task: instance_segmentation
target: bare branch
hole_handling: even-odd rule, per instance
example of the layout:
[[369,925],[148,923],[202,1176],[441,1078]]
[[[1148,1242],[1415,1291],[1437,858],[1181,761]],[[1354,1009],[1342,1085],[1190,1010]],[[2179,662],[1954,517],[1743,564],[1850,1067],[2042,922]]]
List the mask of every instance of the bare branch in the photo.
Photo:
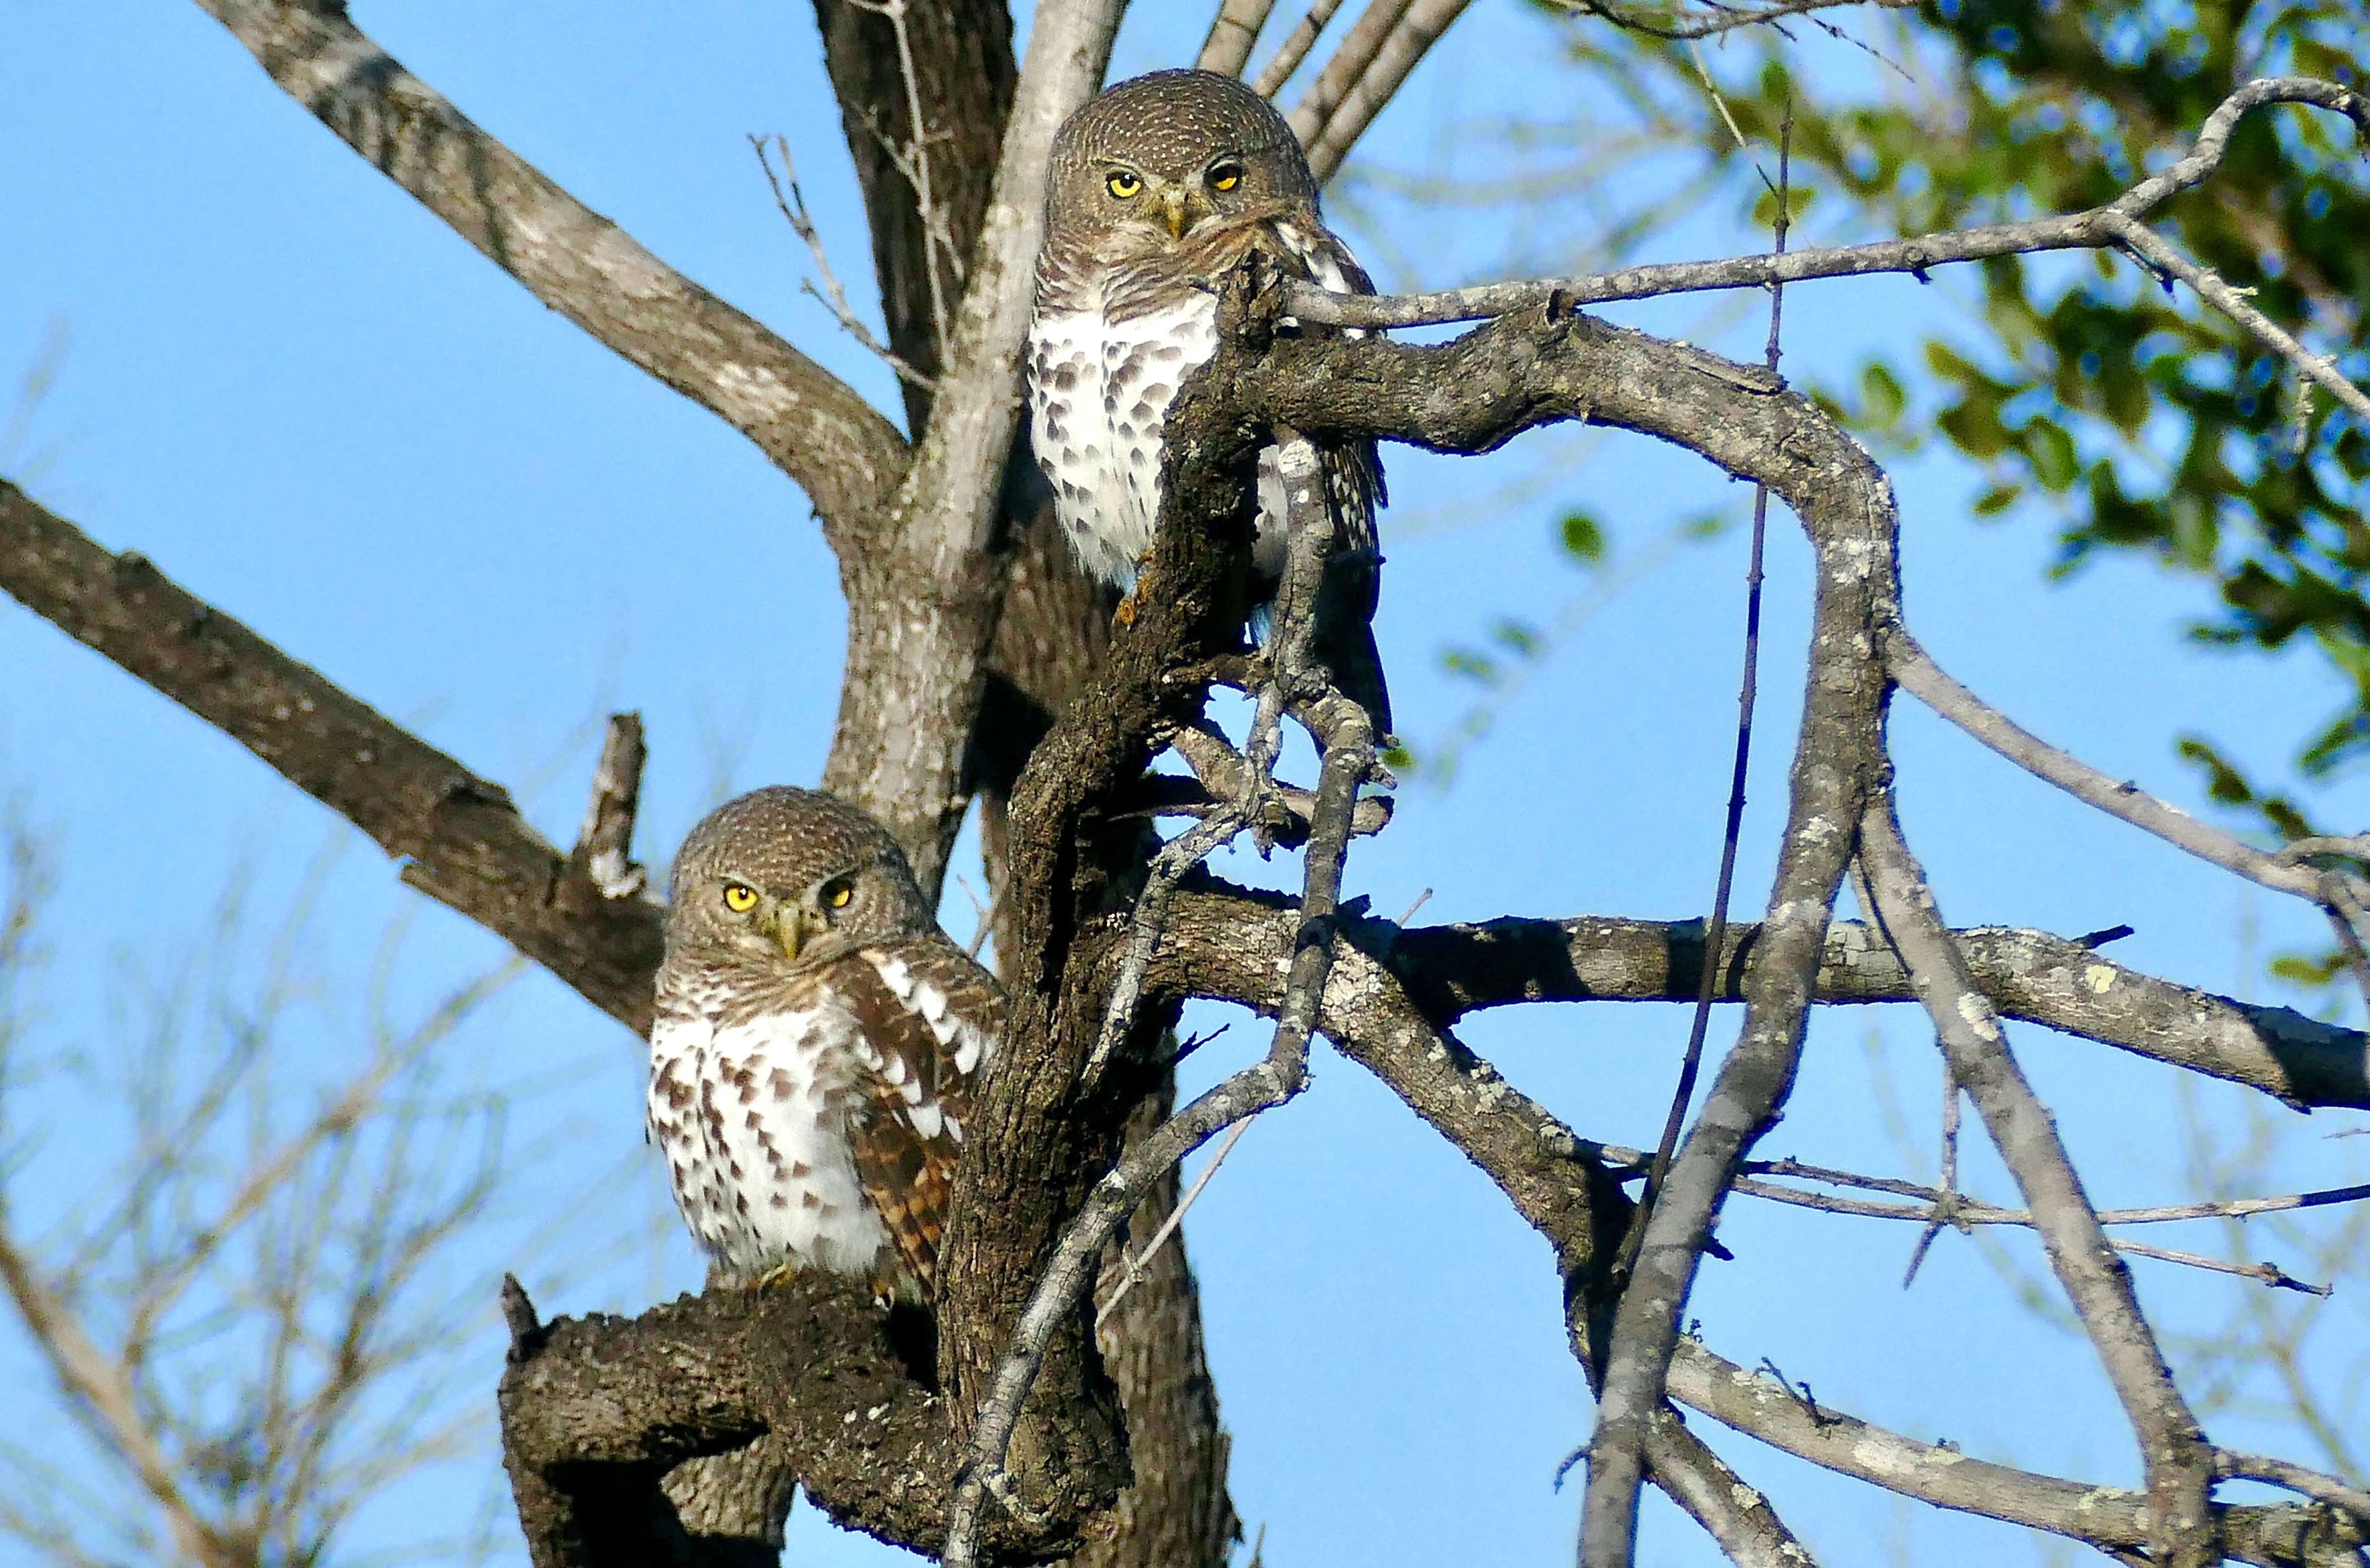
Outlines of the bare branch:
[[1347,93],[1378,54],[1390,33],[1415,0],[1370,0],[1299,101],[1285,116],[1305,149],[1313,147]]
[[1942,670],[1903,627],[1893,626],[1884,635],[1887,670],[1902,688],[1996,752],[2089,805],[2143,829],[2189,853],[2265,887],[2319,902],[2319,874],[2254,848],[2124,782],[2120,782],[2034,737],[1983,702]]
[[961,764],[981,697],[1002,578],[991,555],[1004,475],[1018,429],[1021,351],[1030,308],[1033,261],[1042,235],[1044,187],[1053,134],[1068,112],[1100,86],[1122,0],[1087,0],[1045,10],[1032,30],[1002,142],[995,178],[927,426],[896,499],[877,521],[878,551],[849,584],[849,648],[823,787],[870,810],[901,841],[926,891],[935,894],[968,800]]
[[1195,63],[1195,68],[1222,74],[1239,76],[1274,6],[1276,0],[1222,0]]
[[1999,1025],[1942,925],[1921,870],[1900,836],[1889,796],[1870,799],[1859,826],[1860,857],[1883,929],[1903,958],[1937,1031],[1952,1074],[1973,1100],[1996,1145],[2027,1199],[2054,1271],[2084,1323],[2140,1444],[2146,1469],[2152,1560],[2194,1568],[2219,1560],[2209,1506],[2213,1462],[2201,1427],[2179,1391],[2137,1299],[2127,1271],[2113,1253],[2050,1116],[2022,1075]]
[[639,714],[616,714],[608,720],[585,818],[569,860],[571,866],[581,866],[604,898],[613,900],[639,896],[647,885],[646,868],[631,860],[631,842],[637,818],[645,750]]
[[2215,1450],[2215,1470],[2217,1476],[2265,1481],[2347,1510],[2365,1527],[2370,1527],[2370,1493],[2334,1478],[2277,1458],[2226,1449]]
[[1347,296],[1300,284],[1290,291],[1287,308],[1301,320],[1339,326],[1404,326],[1485,319],[1547,305],[1575,306],[1682,292],[1754,287],[1826,278],[1900,271],[1921,275],[1935,266],[1999,256],[2066,248],[2098,249],[2127,243],[2117,228],[2208,177],[2218,166],[2238,120],[2249,109],[2275,103],[2308,104],[2345,114],[2370,134],[2370,102],[2351,88],[2308,78],[2272,78],[2248,83],[2209,115],[2189,154],[2109,204],[2078,213],[1858,246],[1791,251],[1781,257],[1758,255],[1717,261],[1642,266],[1582,277],[1504,282],[1406,296]]
[[2370,424],[2370,397],[2340,372],[2331,358],[2310,351],[2211,270],[2197,264],[2131,216],[2116,211],[2102,220],[2108,230],[2146,260],[2191,285],[2202,298],[2333,395],[2366,424]]
[[[2147,1547],[2152,1532],[2148,1499],[2144,1494],[2033,1474],[1970,1457],[1950,1443],[1923,1443],[1807,1400],[1774,1379],[1731,1363],[1694,1343],[1683,1343],[1673,1359],[1669,1384],[1674,1398],[1723,1424],[1824,1468],[1930,1504],[2063,1535],[2113,1553]],[[2238,1561],[2276,1568],[2306,1563],[2351,1566],[2370,1531],[2316,1508],[2238,1506],[2212,1504],[2212,1520],[2226,1551]]]
[[24,1319],[32,1338],[62,1387],[88,1408],[144,1491],[164,1514],[178,1551],[188,1560],[213,1568],[233,1568],[246,1561],[236,1546],[221,1538],[184,1495],[172,1465],[140,1409],[133,1388],[123,1368],[92,1342],[79,1319],[42,1280],[7,1226],[6,1208],[0,1207],[0,1280]]
[[[1801,517],[1818,559],[1808,687],[1793,767],[1789,814],[1762,937],[1761,959],[1747,979],[1747,1015],[1651,1216],[1613,1319],[1583,1508],[1582,1555],[1599,1568],[1625,1568],[1630,1560],[1650,1421],[1662,1404],[1663,1377],[1692,1282],[1737,1163],[1773,1122],[1791,1086],[1824,933],[1848,859],[1851,824],[1885,777],[1881,737],[1887,687],[1867,628],[1897,616],[1895,521],[1890,486],[1862,451],[1823,421],[1805,421],[1796,439],[1816,445],[1821,478],[1815,486],[1765,451],[1731,469],[1768,484]],[[1731,387],[1759,385],[1769,375],[1723,364],[1718,372]],[[1700,435],[1697,449],[1729,465]]]
[[715,413],[750,438],[808,494],[838,548],[842,532],[878,511],[906,475],[906,445],[892,425],[847,386],[756,322],[670,269],[607,220],[587,209],[401,66],[353,25],[342,8],[287,0],[199,0],[256,58],[278,86],[533,294],[639,368]]
[[1261,97],[1272,98],[1304,61],[1321,32],[1339,9],[1343,0],[1315,0],[1251,86]]
[[[1448,1035],[1440,1034],[1363,943],[1344,945],[1329,985],[1318,1027],[1346,1053],[1383,1079],[1418,1115],[1490,1176],[1518,1212],[1557,1248],[1562,1272],[1578,1282],[1572,1310],[1583,1319],[1605,1251],[1618,1236],[1624,1205],[1596,1156],[1602,1151],[1641,1160],[1638,1150],[1612,1151],[1581,1139]],[[1972,1459],[1951,1446],[1920,1443],[1805,1400],[1776,1382],[1682,1340],[1672,1360],[1670,1394],[1724,1424],[1817,1463],[1912,1498],[2057,1533],[2111,1551],[2139,1548],[2149,1539],[2146,1503],[2143,1494],[2022,1472]],[[1271,1012],[1281,990],[1273,961],[1288,933],[1289,913],[1260,898],[1181,892],[1173,927],[1180,937],[1164,957],[1166,983],[1198,993],[1227,996]],[[2215,1515],[2229,1551],[2240,1561],[2262,1564],[2341,1563],[2370,1533],[2307,1509],[2216,1506]],[[1662,1473],[1665,1449],[1649,1447],[1656,1479],[1684,1503],[1704,1481]],[[1781,1553],[1757,1561],[1808,1562]]]
[[[2076,942],[2029,930],[1965,927],[1952,933],[1985,992],[2003,1013],[2257,1089],[2299,1109],[2320,1105],[2370,1109],[2370,1037],[2279,1008],[2244,1002],[2140,974]],[[1393,962],[1432,1016],[1446,1024],[1472,1010],[1531,1001],[1683,1001],[1693,995],[1705,958],[1701,922],[1670,923],[1582,916],[1564,922],[1505,919],[1483,924],[1412,929],[1391,936]],[[1900,962],[1868,926],[1835,921],[1828,931],[1815,992],[1821,1002],[1915,1001]],[[1743,978],[1758,959],[1758,925],[1735,926],[1717,960],[1720,1001],[1742,1001]]]
[[765,137],[752,133],[749,139],[778,210],[806,247],[817,269],[820,289],[812,280],[802,281],[802,289],[823,304],[845,332],[889,366],[901,379],[926,390],[936,390],[936,378],[915,367],[880,340],[850,305],[806,206],[787,138],[777,134],[773,139],[783,163],[780,176],[775,172]]
[[1404,13],[1326,120],[1307,156],[1319,182],[1329,179],[1383,109],[1394,98],[1410,73],[1451,24],[1461,15],[1471,0],[1416,0]]
[[[949,1568],[971,1568],[983,1497],[992,1494],[1016,1514],[1026,1515],[1006,1485],[1004,1464],[1020,1410],[1056,1333],[1093,1280],[1095,1265],[1154,1183],[1219,1128],[1294,1097],[1306,1084],[1308,1049],[1332,966],[1341,876],[1353,827],[1358,789],[1375,771],[1373,726],[1363,709],[1336,693],[1325,693],[1310,704],[1321,714],[1314,727],[1323,755],[1311,814],[1299,914],[1274,1035],[1265,1059],[1214,1088],[1135,1147],[1095,1189],[1062,1235],[1012,1334],[1012,1344],[981,1402],[950,1508],[946,1562]],[[1289,557],[1276,603],[1273,684],[1307,692],[1315,673],[1308,662],[1317,589],[1332,554],[1334,532],[1329,501],[1311,453],[1297,482],[1288,473]],[[1236,819],[1222,817],[1185,834],[1172,871],[1154,873],[1160,905],[1138,904],[1124,969],[1083,1075],[1090,1091],[1107,1055],[1132,1022],[1136,989],[1154,952],[1168,896],[1178,876],[1239,829]],[[1294,444],[1291,431],[1278,430],[1279,443]]]
[[648,1029],[650,978],[660,956],[660,910],[642,898],[610,898],[523,818],[500,785],[478,777],[226,616],[186,593],[137,554],[112,555],[0,479],[0,588],[230,737],[361,830],[404,864],[403,879],[502,937],[639,1035]]
[[1779,0],[1777,4],[1715,5],[1682,13],[1690,18],[1673,24],[1659,24],[1634,14],[1623,12],[1601,0],[1552,0],[1559,8],[1574,15],[1600,17],[1625,30],[1673,41],[1695,41],[1745,27],[1769,25],[1812,12],[1849,6],[1870,6],[1881,9],[1913,9],[1916,0]]

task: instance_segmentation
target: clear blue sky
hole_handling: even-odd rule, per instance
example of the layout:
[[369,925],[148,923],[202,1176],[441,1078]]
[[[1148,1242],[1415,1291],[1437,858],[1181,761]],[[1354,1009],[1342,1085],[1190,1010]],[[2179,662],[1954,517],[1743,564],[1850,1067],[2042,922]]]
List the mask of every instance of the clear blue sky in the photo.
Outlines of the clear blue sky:
[[[828,740],[842,641],[834,574],[802,498],[741,438],[549,315],[274,89],[219,26],[185,0],[82,0],[0,17],[0,371],[14,378],[61,323],[70,344],[15,466],[42,500],[111,547],[144,551],[183,585],[519,795],[548,837],[573,835],[600,713],[639,708],[651,740],[639,850],[655,863],[723,791],[816,778]],[[1190,1221],[1239,1507],[1278,1564],[1566,1561],[1578,1498],[1548,1483],[1591,1415],[1564,1341],[1549,1254],[1478,1175],[1356,1068],[1321,1051],[1314,1090],[1251,1129]],[[500,7],[355,6],[359,23],[473,118],[651,249],[893,406],[891,381],[797,289],[808,259],[769,203],[743,133],[787,134],[842,277],[865,294],[865,236],[806,7],[720,1],[662,8],[520,0]],[[1431,888],[1421,919],[1701,912],[1714,871],[1732,713],[1743,539],[1735,529],[1641,578],[1588,624],[1467,756],[1454,788],[1407,787],[1392,830],[1354,855],[1349,887],[1391,915]],[[177,973],[232,878],[252,879],[241,984],[320,848],[353,837],[241,750],[13,605],[0,615],[0,784],[57,851],[39,1040],[108,1074],[132,1059],[144,976]],[[362,1513],[339,1553],[352,1559],[485,1526],[502,1561],[521,1561],[490,1441],[500,1352],[490,1281],[517,1267],[546,1312],[634,1311],[700,1278],[640,1139],[639,1043],[537,973],[473,1016],[443,1052],[450,1085],[509,1093],[504,1185],[436,1276],[479,1304],[448,1365],[476,1446]],[[1767,1356],[1838,1407],[1987,1456],[2128,1485],[2137,1464],[2086,1348],[2035,1319],[1969,1244],[1945,1237],[1913,1291],[1897,1287],[1910,1231],[1737,1200],[1692,1310],[1710,1345],[1748,1367]],[[2269,760],[2337,704],[2308,660],[2224,658],[2180,639],[2205,589],[2129,559],[2049,583],[2049,520],[1971,521],[1973,475],[1936,455],[1897,467],[1912,624],[1948,668],[2038,731],[2188,806],[2201,803],[2170,743],[2192,729]],[[2318,944],[2314,921],[2056,796],[1903,702],[1894,727],[1906,822],[1953,922],[2139,930],[2115,956],[2150,972],[2248,994],[2265,949]],[[1398,511],[1379,627],[1406,734],[1445,736],[1473,696],[1436,658],[1504,614],[1543,623],[1585,584],[1552,547],[1554,518],[1582,504],[1632,552],[1681,518],[1749,498],[1684,452],[1617,437],[1511,510],[1489,498],[1556,449],[1535,437],[1483,461],[1386,453]],[[409,921],[387,991],[401,1018],[500,956],[498,944],[401,889],[374,849],[351,841],[296,944],[315,1001],[286,1036],[291,1112],[350,1056],[368,1020],[360,995],[391,921]],[[1937,1073],[1920,1020],[1900,1009],[1841,1012],[1815,1027],[1791,1112],[1764,1150],[1883,1173],[1930,1175]],[[1686,1029],[1681,1010],[1595,1005],[1478,1017],[1465,1038],[1590,1138],[1651,1143]],[[2170,1075],[2095,1046],[2020,1029],[2017,1042],[2103,1203],[2187,1196]],[[1363,155],[1405,169],[1438,168],[1444,129],[1480,111],[1555,102],[1549,29],[1504,0],[1484,0],[1380,122]],[[1918,1512],[1739,1440],[1721,1444],[1831,1563],[2028,1557],[2017,1531]],[[1807,553],[1782,510],[1773,514],[1765,700],[1737,909],[1754,914],[1766,889],[1799,696]],[[1950,321],[1955,287],[1876,280],[1789,296],[1789,374],[1831,377]],[[87,1138],[69,1119],[71,1078],[14,1087],[6,1126],[20,1223],[70,1222],[118,1128]],[[1394,236],[1425,269],[1386,284],[1455,281],[1488,264],[1505,236],[1481,221]],[[1137,6],[1114,75],[1188,62],[1207,6]],[[2141,1263],[2142,1292],[2173,1326],[2216,1323],[2241,1287]],[[2362,1166],[2362,1143],[2314,1137],[2364,1118],[2326,1113],[2292,1131],[2284,1180],[2325,1184]],[[1682,301],[1621,317],[1754,357],[1761,327]],[[1742,199],[1670,240],[1669,257],[1755,247]],[[801,1509],[791,1534],[798,1562],[886,1561]],[[1713,1560],[1659,1504],[1648,1513],[1645,1562]],[[1871,1061],[1886,1063],[1923,1151],[1904,1156],[1881,1124]],[[1190,1091],[1264,1044],[1241,1022],[1190,1066]],[[2247,1097],[2203,1084],[2195,1114],[2237,1138]],[[2365,816],[2358,780],[2316,798],[2336,822]],[[0,1330],[0,1377],[38,1378],[14,1329]],[[2279,1446],[2279,1431],[2222,1416],[2226,1441]],[[2011,1191],[1982,1153],[1974,1189]]]

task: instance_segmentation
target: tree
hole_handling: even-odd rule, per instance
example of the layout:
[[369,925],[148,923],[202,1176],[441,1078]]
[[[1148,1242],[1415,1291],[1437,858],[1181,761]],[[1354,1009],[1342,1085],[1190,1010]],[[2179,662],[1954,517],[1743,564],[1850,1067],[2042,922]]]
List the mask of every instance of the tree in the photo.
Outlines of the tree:
[[[2362,1104],[2362,1037],[2149,979],[2043,934],[1948,932],[1894,820],[1883,717],[1895,683],[2087,801],[2352,923],[2361,895],[2344,870],[2257,852],[2031,740],[1955,686],[1909,638],[1899,608],[1890,485],[1832,416],[1765,370],[1600,324],[1575,306],[1691,286],[1749,286],[2063,246],[2134,246],[2258,329],[2262,323],[2145,227],[2155,203],[2214,175],[2241,116],[2364,109],[2344,86],[2296,77],[2240,87],[2208,119],[2188,160],[2111,205],[1990,232],[1354,305],[1252,276],[1224,280],[1228,343],[1178,407],[1162,537],[1133,625],[1106,649],[1103,604],[1076,579],[1006,474],[1037,179],[1053,124],[1101,79],[1116,6],[1048,6],[1016,68],[997,7],[824,5],[823,35],[871,221],[890,349],[904,365],[909,441],[836,378],[589,213],[370,43],[336,6],[209,4],[285,90],[547,304],[745,433],[813,500],[849,604],[848,653],[826,784],[880,814],[934,884],[976,798],[1014,1027],[957,1193],[930,1395],[856,1292],[824,1281],[661,1307],[635,1321],[542,1323],[516,1294],[504,1443],[523,1523],[540,1561],[603,1560],[636,1538],[727,1557],[777,1528],[782,1487],[708,1457],[746,1449],[845,1521],[944,1554],[1070,1551],[1119,1518],[1111,1561],[1210,1560],[1229,1526],[1189,1277],[1174,1250],[1127,1299],[1099,1356],[1078,1302],[1125,1218],[1141,1235],[1191,1146],[1300,1088],[1314,1032],[1363,1062],[1494,1179],[1556,1249],[1575,1348],[1602,1392],[1587,1494],[1589,1561],[1627,1562],[1639,1479],[1651,1475],[1740,1561],[1779,1561],[1800,1544],[1677,1417],[1664,1397],[1893,1490],[2157,1558],[2341,1561],[2364,1539],[2360,1496],[2341,1480],[2207,1445],[2054,1133],[1996,1025],[2007,1012],[2306,1104]],[[1809,691],[1777,888],[1758,927],[1572,920],[1407,930],[1339,901],[1340,873],[1382,737],[1301,664],[1288,610],[1270,658],[1242,653],[1234,628],[1248,459],[1266,430],[1368,431],[1449,452],[1484,452],[1536,424],[1573,418],[1657,435],[1773,492],[1802,520],[1820,562]],[[1755,1140],[1784,1104],[1813,1000],[1924,1001],[2113,1379],[2148,1462],[2145,1492],[2118,1494],[1985,1465],[1862,1425],[1736,1368],[1680,1334],[1689,1283]],[[8,587],[23,601],[225,730],[407,861],[406,880],[490,929],[634,1028],[645,1026],[657,916],[625,865],[639,746],[618,725],[581,841],[565,854],[533,832],[499,786],[431,749],[132,556],[113,557],[12,486],[0,498]],[[1653,1164],[1582,1139],[1458,1045],[1450,1027],[1477,1007],[1612,994],[1743,999],[1745,1028],[1642,1214],[1621,1180]],[[1330,168],[1461,6],[1376,4],[1353,24],[1296,114]],[[1166,1029],[1186,996],[1223,997],[1279,1019],[1271,1054],[1165,1120]],[[1195,869],[1218,843],[1250,830],[1307,847],[1298,896],[1260,895]],[[1488,317],[1455,342],[1424,348],[1281,331],[1282,317],[1366,326]],[[1280,792],[1265,776],[1286,719],[1319,744],[1315,787]],[[1229,1],[1203,59],[1239,70],[1267,7]],[[2302,1508],[2212,1503],[2216,1478],[2264,1473],[2313,1499]],[[1246,745],[1197,724],[1214,684],[1259,699]],[[1304,601],[1323,567],[1321,511],[1294,565]],[[1141,826],[1156,811],[1202,822],[1154,853]],[[1847,873],[1871,926],[1830,922]],[[1194,765],[1191,784],[1145,773],[1168,746]],[[2358,415],[2361,392],[2308,360],[2319,385]],[[1964,1217],[1947,1186],[1920,1215]]]

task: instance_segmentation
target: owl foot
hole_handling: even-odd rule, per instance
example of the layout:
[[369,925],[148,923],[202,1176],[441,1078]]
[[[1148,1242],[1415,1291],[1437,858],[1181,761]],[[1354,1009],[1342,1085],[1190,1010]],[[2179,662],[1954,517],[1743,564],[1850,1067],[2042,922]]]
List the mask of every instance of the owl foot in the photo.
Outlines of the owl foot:
[[1130,627],[1137,616],[1137,596],[1132,588],[1118,603],[1113,615],[1113,624],[1117,627]]
[[750,1282],[748,1288],[758,1289],[786,1286],[799,1272],[795,1265],[785,1263],[777,1265]]

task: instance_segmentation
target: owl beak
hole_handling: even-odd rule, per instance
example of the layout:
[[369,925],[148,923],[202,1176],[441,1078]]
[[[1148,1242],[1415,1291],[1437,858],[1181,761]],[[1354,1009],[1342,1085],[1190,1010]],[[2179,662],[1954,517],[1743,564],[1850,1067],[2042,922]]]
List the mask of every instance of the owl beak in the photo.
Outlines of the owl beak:
[[796,961],[809,936],[805,910],[796,907],[783,909],[775,923],[774,935],[787,959]]
[[1188,223],[1187,205],[1189,191],[1181,185],[1168,185],[1160,191],[1160,203],[1163,221],[1173,238],[1180,238]]

